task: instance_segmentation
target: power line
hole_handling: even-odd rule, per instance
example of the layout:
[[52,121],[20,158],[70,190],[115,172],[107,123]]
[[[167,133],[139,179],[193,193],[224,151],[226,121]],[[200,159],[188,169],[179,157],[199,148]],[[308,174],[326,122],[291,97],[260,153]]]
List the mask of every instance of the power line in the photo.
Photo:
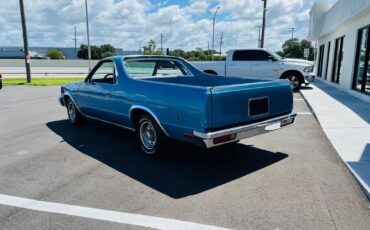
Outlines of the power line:
[[25,63],[27,79],[27,83],[31,83],[31,77],[30,64],[30,60],[28,42],[27,31],[26,20],[24,11],[24,7],[23,0],[20,0],[20,10],[22,26],[23,36],[24,47]]
[[263,14],[262,29],[261,39],[260,46],[262,49],[264,46],[265,33],[266,19],[266,14],[267,0],[262,0],[264,3],[263,10]]
[[163,54],[163,36],[164,36],[162,32],[160,35],[160,40],[161,46],[160,51],[161,49],[161,54]]
[[74,44],[75,54],[75,59],[77,59],[77,43],[76,30],[76,26],[74,26],[74,38],[71,40],[74,40]]
[[261,48],[261,27],[263,26],[256,26],[257,29],[258,27],[258,46],[256,47]]
[[294,33],[296,30],[296,28],[292,27],[288,28],[289,31],[291,31],[292,38],[291,36],[292,40],[294,37]]
[[219,42],[220,47],[219,52],[221,56],[221,50],[222,52],[221,48],[222,50],[223,40],[223,32],[221,32],[220,43]]
[[90,42],[89,27],[88,10],[87,0],[85,0],[85,6],[86,20],[87,34],[88,50],[88,58],[89,72],[91,69],[91,51]]

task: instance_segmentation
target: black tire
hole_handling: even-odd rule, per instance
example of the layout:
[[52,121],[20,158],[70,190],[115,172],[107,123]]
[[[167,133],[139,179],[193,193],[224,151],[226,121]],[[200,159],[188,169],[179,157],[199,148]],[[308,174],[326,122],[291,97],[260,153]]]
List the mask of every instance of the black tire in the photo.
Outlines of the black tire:
[[2,80],[0,78],[0,89],[2,89]]
[[144,115],[140,117],[136,130],[140,146],[145,155],[156,158],[160,156],[164,149],[167,138],[165,134],[154,119],[150,116],[148,115]]
[[301,76],[297,73],[288,73],[282,78],[284,79],[288,79],[292,87],[292,90],[295,91],[299,91],[303,82],[302,76]]
[[83,118],[84,118],[77,108],[73,102],[69,97],[66,103],[67,112],[69,120],[70,123],[74,125],[79,125],[83,122]]

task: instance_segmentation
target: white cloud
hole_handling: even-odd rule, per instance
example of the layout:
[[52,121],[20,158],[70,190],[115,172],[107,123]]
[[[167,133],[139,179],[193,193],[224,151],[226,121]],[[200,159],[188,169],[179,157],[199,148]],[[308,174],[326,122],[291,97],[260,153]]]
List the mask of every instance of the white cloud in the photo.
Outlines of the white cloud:
[[[224,32],[224,50],[232,48],[253,47],[257,45],[258,30],[256,26],[260,25],[262,20],[262,0],[190,0],[185,4],[179,1],[119,0],[89,0],[89,9],[91,40],[92,44],[110,43],[117,47],[131,50],[139,48],[139,41],[143,44],[152,38],[159,43],[160,34],[164,33],[164,46],[171,48],[193,49],[197,47],[206,48],[207,42],[212,40],[212,15],[207,12],[219,5],[221,9],[217,17],[215,32],[215,46],[218,47],[220,32]],[[73,46],[73,27],[76,26],[78,31],[78,43],[86,42],[85,8],[83,0],[61,0],[55,1],[33,0],[25,2],[26,13],[28,25],[29,40],[30,46],[58,46],[69,47]],[[269,0],[268,5],[266,35],[266,46],[273,50],[279,49],[283,41],[290,38],[288,28],[293,26],[297,28],[296,35],[300,38],[306,37],[308,22],[308,12],[314,0]],[[0,10],[0,45],[22,45],[22,38],[18,0],[3,1]]]

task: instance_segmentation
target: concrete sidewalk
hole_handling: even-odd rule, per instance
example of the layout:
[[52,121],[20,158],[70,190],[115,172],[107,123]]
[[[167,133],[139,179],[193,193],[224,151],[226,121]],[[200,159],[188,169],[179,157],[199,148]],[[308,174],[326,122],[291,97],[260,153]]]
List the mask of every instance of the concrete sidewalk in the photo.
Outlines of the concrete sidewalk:
[[302,95],[310,106],[327,136],[340,156],[349,168],[361,185],[366,195],[370,200],[370,104],[363,101],[333,87],[319,81],[316,81],[314,85],[310,85],[307,89],[300,90]]

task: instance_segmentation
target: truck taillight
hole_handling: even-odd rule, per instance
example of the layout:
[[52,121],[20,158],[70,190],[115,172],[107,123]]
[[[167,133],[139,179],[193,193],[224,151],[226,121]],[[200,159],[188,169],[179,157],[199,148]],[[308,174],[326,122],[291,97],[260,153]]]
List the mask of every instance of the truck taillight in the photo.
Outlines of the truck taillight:
[[230,135],[226,135],[214,138],[213,140],[213,144],[217,144],[230,141],[235,139],[236,138],[236,134],[228,134]]

